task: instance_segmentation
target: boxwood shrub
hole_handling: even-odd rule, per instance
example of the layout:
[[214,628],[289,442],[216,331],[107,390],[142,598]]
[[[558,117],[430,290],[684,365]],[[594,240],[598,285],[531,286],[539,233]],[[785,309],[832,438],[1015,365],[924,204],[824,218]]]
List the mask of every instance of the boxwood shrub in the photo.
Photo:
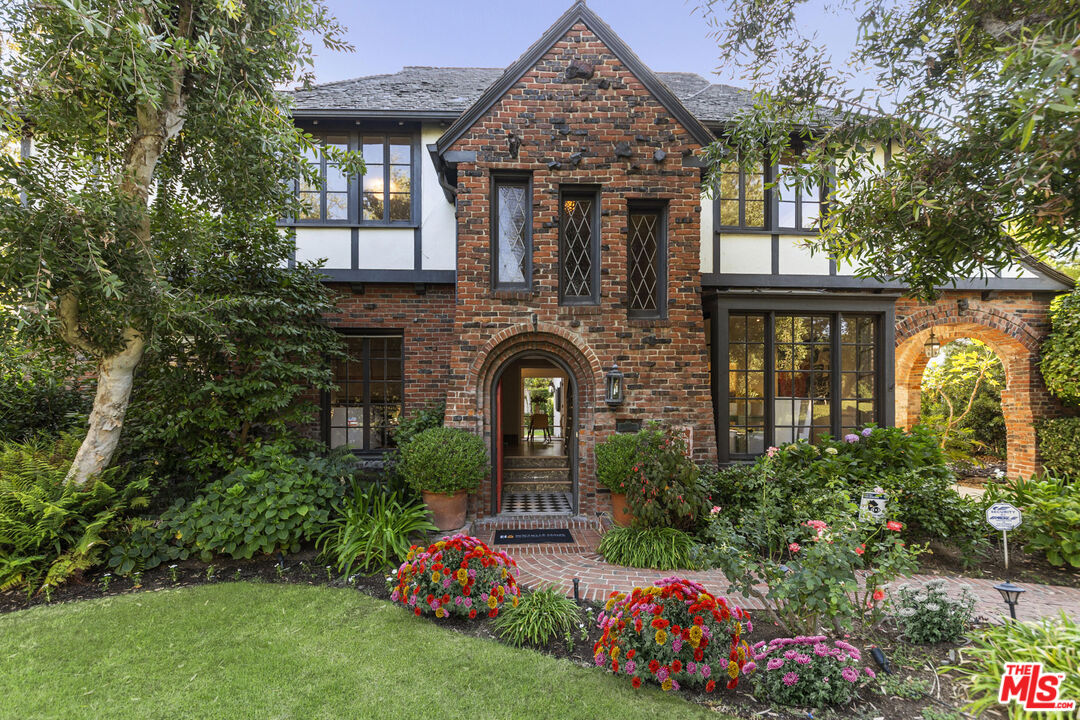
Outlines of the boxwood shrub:
[[1046,472],[1080,481],[1080,417],[1071,417],[1040,421],[1036,425],[1038,450]]
[[490,464],[484,442],[478,435],[459,429],[448,427],[433,427],[419,433],[400,448],[398,469],[415,490],[439,493],[454,493],[461,490],[474,491],[490,471]]

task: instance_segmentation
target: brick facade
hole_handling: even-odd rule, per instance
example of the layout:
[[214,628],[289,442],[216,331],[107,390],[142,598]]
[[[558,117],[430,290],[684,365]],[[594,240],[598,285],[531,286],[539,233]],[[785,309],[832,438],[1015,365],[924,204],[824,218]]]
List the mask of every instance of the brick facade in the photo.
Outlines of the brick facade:
[[[697,460],[716,459],[708,364],[704,340],[699,263],[700,227],[700,170],[683,166],[682,159],[700,147],[644,86],[584,24],[578,23],[458,140],[450,150],[476,152],[476,162],[458,165],[458,223],[457,300],[450,365],[447,423],[491,436],[490,381],[505,362],[523,352],[544,351],[573,370],[579,393],[579,494],[582,514],[604,509],[596,491],[593,443],[614,431],[616,419],[659,419],[693,427]],[[576,185],[601,186],[600,305],[568,308],[558,303],[559,187]],[[491,176],[496,171],[530,172],[533,190],[533,291],[509,293],[491,290]],[[636,198],[667,201],[668,312],[665,320],[629,320],[627,309],[627,203]],[[603,373],[616,361],[626,377],[626,404],[613,411],[603,403]],[[592,77],[566,77],[571,62],[593,66]],[[488,511],[489,486],[483,487],[473,508],[481,516]],[[616,157],[616,144],[628,143],[631,157]],[[513,157],[510,133],[521,144]]]
[[1006,385],[1001,394],[1007,434],[1007,463],[1009,476],[1030,476],[1039,470],[1034,427],[1035,420],[1061,415],[1062,407],[1048,392],[1038,369],[1039,346],[1049,332],[1048,310],[1053,294],[1032,292],[945,292],[934,303],[925,303],[909,298],[902,298],[896,302],[896,333],[895,378],[896,425],[907,428],[918,422],[921,400],[921,382],[928,361],[922,349],[932,330],[942,345],[959,338],[973,338],[985,342],[1002,360],[1006,374]]

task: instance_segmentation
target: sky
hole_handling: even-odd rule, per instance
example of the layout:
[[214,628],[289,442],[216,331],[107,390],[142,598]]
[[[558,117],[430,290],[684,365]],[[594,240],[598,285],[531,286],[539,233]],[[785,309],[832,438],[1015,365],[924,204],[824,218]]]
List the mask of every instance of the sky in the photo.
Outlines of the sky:
[[[318,47],[315,68],[317,83],[374,74],[392,73],[407,65],[506,67],[525,51],[571,4],[573,0],[327,0],[332,12],[348,29],[347,37],[357,51],[349,54],[333,53]],[[694,12],[698,0],[587,0],[589,4],[654,71],[693,71],[714,82],[747,86],[730,67],[715,73],[721,63],[721,53],[715,41],[708,37],[709,27],[699,12]],[[854,20],[829,13],[824,0],[810,0],[801,18],[807,31],[815,32],[834,51],[845,58],[854,30]]]

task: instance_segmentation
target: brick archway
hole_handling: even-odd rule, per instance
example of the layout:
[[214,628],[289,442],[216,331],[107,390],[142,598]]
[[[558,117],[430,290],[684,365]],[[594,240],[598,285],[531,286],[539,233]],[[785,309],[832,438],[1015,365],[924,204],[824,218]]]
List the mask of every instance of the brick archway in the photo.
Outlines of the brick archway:
[[1038,368],[1039,345],[1045,334],[1045,326],[1031,322],[1033,313],[1026,313],[1015,302],[1005,305],[999,300],[983,300],[980,295],[948,294],[933,304],[917,304],[912,301],[904,307],[904,300],[898,306],[895,361],[895,381],[896,425],[909,428],[918,422],[921,403],[921,384],[928,360],[924,352],[924,345],[932,330],[942,345],[960,338],[972,338],[984,342],[1001,360],[1005,370],[1006,384],[1001,393],[1003,413],[1006,425],[1007,467],[1010,476],[1030,476],[1039,470],[1034,425],[1035,421],[1050,414],[1055,404],[1043,384]]

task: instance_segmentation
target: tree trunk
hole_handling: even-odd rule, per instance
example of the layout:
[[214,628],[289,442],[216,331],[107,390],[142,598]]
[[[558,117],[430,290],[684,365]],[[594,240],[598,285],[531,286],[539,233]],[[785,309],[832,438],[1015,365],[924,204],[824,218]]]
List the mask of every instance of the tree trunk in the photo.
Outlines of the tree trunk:
[[85,487],[108,466],[120,438],[125,414],[131,395],[134,371],[143,355],[145,344],[142,335],[130,329],[125,332],[126,344],[120,352],[101,358],[98,363],[97,389],[86,436],[81,445],[66,476],[66,482],[78,487]]

